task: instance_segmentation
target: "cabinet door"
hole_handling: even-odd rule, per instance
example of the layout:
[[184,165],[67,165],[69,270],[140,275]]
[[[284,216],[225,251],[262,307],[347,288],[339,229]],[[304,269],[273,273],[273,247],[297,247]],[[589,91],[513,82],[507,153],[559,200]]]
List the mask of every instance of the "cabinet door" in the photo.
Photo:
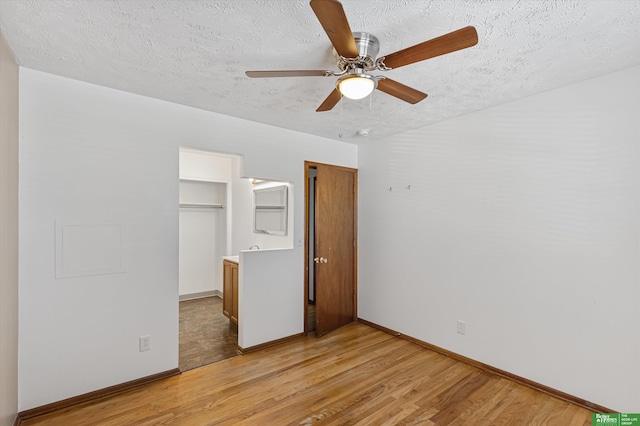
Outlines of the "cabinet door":
[[[223,314],[227,317],[231,319],[233,310],[234,303],[233,290],[233,262],[223,261]],[[235,268],[236,274],[237,276],[237,268]]]
[[232,309],[230,318],[231,322],[237,325],[238,323],[238,264],[232,264],[231,270],[232,294]]

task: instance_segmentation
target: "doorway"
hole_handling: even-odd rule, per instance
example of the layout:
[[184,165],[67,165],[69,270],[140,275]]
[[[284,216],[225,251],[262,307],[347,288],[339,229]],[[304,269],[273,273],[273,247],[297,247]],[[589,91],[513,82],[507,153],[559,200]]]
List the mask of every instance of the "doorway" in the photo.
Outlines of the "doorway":
[[179,248],[178,252],[179,268],[179,367],[182,372],[237,355],[237,326],[233,324],[223,315],[222,302],[222,256],[229,255],[231,220],[230,208],[233,162],[232,156],[181,147],[179,155],[180,160],[179,201]]
[[357,170],[349,168],[319,163],[305,162],[305,322],[304,327],[306,333],[315,331],[316,335],[321,336],[357,319]]

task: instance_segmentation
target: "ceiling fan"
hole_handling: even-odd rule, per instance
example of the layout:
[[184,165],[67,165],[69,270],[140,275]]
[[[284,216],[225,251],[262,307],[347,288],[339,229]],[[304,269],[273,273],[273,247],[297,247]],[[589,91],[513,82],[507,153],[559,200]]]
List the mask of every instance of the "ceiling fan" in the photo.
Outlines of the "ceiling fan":
[[339,73],[329,70],[294,70],[246,71],[247,76],[253,78],[278,77],[302,77],[307,76],[340,77],[336,83],[336,87],[317,109],[318,112],[329,111],[345,96],[352,99],[361,99],[368,96],[375,88],[409,103],[414,104],[426,98],[427,94],[383,76],[375,76],[368,73],[373,70],[386,71],[473,46],[479,42],[476,30],[472,25],[376,59],[379,49],[379,40],[374,36],[365,32],[352,32],[341,3],[337,0],[311,0],[310,5],[328,36],[338,56]]

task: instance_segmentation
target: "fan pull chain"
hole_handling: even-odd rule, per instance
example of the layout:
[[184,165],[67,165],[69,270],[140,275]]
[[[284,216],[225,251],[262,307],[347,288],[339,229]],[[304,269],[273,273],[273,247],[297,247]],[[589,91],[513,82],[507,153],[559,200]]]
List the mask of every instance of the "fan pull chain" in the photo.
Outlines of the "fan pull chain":
[[341,95],[341,100],[339,103],[339,109],[340,107],[339,116],[339,123],[338,127],[339,131],[339,138],[342,139],[343,137],[342,128],[343,130],[343,106],[344,102],[343,99],[343,95]]

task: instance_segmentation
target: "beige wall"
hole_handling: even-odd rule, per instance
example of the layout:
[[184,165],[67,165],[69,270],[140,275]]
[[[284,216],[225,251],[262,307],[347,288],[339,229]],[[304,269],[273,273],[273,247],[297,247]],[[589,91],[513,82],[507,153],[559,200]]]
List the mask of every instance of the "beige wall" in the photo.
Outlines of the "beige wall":
[[18,358],[18,66],[13,54],[2,33],[0,31],[0,426],[12,425],[17,411],[18,377],[17,372]]

